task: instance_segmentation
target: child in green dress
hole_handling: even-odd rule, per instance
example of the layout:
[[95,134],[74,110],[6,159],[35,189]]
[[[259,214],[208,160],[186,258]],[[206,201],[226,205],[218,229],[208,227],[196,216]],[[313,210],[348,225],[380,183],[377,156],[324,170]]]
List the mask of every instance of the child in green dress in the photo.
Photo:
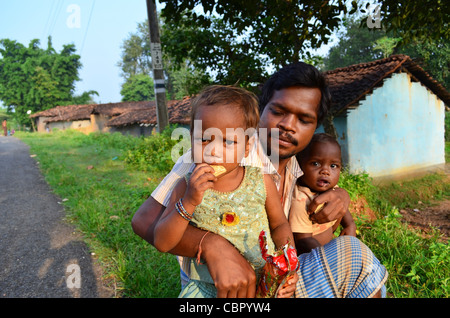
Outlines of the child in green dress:
[[[209,232],[225,237],[240,251],[253,267],[258,278],[265,263],[257,239],[262,230],[270,234],[268,242],[269,251],[274,251],[288,242],[293,243],[293,237],[287,220],[282,210],[281,203],[275,184],[269,175],[264,175],[260,168],[239,165],[243,158],[248,155],[251,139],[259,121],[258,101],[254,95],[241,88],[217,85],[208,87],[202,91],[192,103],[191,132],[192,151],[194,162],[198,163],[195,168],[185,179],[181,179],[173,190],[170,203],[155,228],[155,247],[162,252],[169,251],[179,243],[189,222]],[[182,290],[180,297],[216,297],[216,292],[214,283],[205,264],[201,264],[201,241],[197,261],[191,261],[191,280]],[[277,297],[292,297],[298,277],[295,273],[280,290]]]

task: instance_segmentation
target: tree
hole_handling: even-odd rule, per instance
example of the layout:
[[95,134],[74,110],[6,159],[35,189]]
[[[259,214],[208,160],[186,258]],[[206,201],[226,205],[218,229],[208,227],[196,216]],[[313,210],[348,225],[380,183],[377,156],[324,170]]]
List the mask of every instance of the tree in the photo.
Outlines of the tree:
[[79,80],[78,71],[81,67],[80,56],[75,54],[75,45],[64,45],[61,52],[57,53],[53,47],[49,36],[47,49],[39,48],[39,39],[32,40],[27,47],[15,41],[7,39],[0,40],[0,98],[7,109],[20,124],[29,123],[28,111],[35,112],[61,105],[73,104],[75,82]]
[[374,51],[379,50],[383,53],[383,58],[387,58],[388,57],[393,53],[396,46],[397,46],[398,42],[402,40],[402,38],[393,38],[385,36],[381,38],[376,40],[375,42]]
[[147,21],[138,24],[136,33],[130,33],[128,37],[123,42],[121,46],[122,52],[121,57],[121,61],[118,62],[118,66],[121,68],[122,72],[121,76],[126,80],[131,77],[138,74],[151,74],[152,72],[151,56],[149,34]]
[[327,55],[324,59],[325,69],[330,70],[355,64],[372,61],[381,57],[379,52],[374,51],[375,41],[387,35],[383,29],[370,29],[365,26],[361,27],[361,21],[365,20],[362,18],[356,19],[347,17],[343,19],[343,29],[337,35],[339,42],[330,49]]
[[151,100],[155,98],[154,90],[154,86],[153,79],[149,75],[143,74],[138,74],[136,75],[130,76],[127,80],[122,86],[120,93],[123,96],[122,101],[146,101]]
[[[139,85],[143,79],[152,75],[149,28],[147,20],[138,24],[137,31],[131,34],[123,41],[122,48],[122,59],[117,65],[121,67],[122,73],[121,75],[126,82],[122,85],[124,93],[131,94],[132,98],[143,98],[144,95],[147,98],[154,98],[154,91],[150,94],[146,92],[142,94],[137,94],[138,91],[142,92],[147,91],[143,86],[132,88],[133,85]],[[164,72],[166,80],[166,89],[167,99],[171,100],[178,99],[195,94],[204,86],[210,83],[209,75],[196,68],[185,58],[175,62],[170,55],[163,51],[163,58]],[[167,31],[164,23],[160,22],[161,29],[162,38]],[[130,95],[126,96],[121,93],[125,100],[130,100]],[[153,80],[150,88],[153,90]],[[132,79],[139,75],[139,79]]]
[[[216,81],[232,84],[238,81],[243,85],[255,85],[267,77],[266,68],[271,67],[278,68],[286,64],[310,57],[308,49],[317,49],[323,44],[327,44],[332,34],[336,30],[345,14],[359,12],[365,8],[363,1],[351,1],[352,7],[347,6],[349,1],[339,0],[333,1],[311,0],[269,0],[257,1],[235,0],[159,0],[164,6],[162,15],[169,27],[170,32],[165,39],[161,38],[164,49],[172,56],[178,60],[188,57],[196,67],[207,70],[215,76]],[[382,2],[380,12],[385,29],[399,32],[398,28],[403,27],[399,36],[411,38],[420,34],[427,34],[431,39],[436,40],[441,38],[448,39],[449,2],[441,0],[409,1],[405,0],[397,1],[389,0]]]
[[436,41],[430,41],[427,39],[419,38],[405,45],[400,45],[395,48],[394,52],[400,54],[405,54],[409,56],[425,70],[435,79],[441,83],[448,90],[450,90],[450,46],[449,42],[444,40]]
[[[443,40],[448,41],[450,37],[450,29],[449,25],[450,17],[450,2],[445,0],[423,0],[419,1],[401,0],[384,0],[379,3],[376,1],[372,6],[379,4],[381,21],[387,33],[391,34],[395,37],[402,37],[401,45],[405,45],[419,40],[431,43]],[[359,9],[365,12],[360,3]],[[358,5],[353,1],[354,8]]]
[[[320,1],[277,1],[273,0],[263,1],[206,1],[191,0],[185,1],[163,0],[165,7],[162,11],[162,15],[167,24],[167,33],[161,39],[164,49],[178,61],[187,57],[198,68],[209,72],[214,75],[215,81],[225,84],[238,84],[248,88],[255,87],[268,77],[267,69],[272,66],[277,67],[296,61],[307,55],[308,48],[318,48],[323,44],[328,43],[331,33],[339,24],[338,12],[346,11],[345,1],[333,1],[333,3]],[[194,8],[201,3],[205,14],[200,14]]]

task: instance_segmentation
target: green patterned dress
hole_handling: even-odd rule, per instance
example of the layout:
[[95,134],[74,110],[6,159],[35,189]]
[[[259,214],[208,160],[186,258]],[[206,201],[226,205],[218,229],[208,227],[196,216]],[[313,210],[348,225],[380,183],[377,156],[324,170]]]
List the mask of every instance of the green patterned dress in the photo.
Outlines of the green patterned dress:
[[[258,279],[265,262],[261,255],[258,238],[261,231],[265,230],[270,238],[270,229],[265,209],[266,193],[263,175],[258,167],[245,167],[244,178],[238,188],[230,192],[221,192],[210,189],[206,191],[202,203],[196,207],[192,221],[195,226],[215,233],[229,240],[242,254],[254,268]],[[191,280],[180,293],[179,297],[216,297],[217,290],[205,264],[198,264],[191,258]],[[269,253],[274,251],[273,241],[269,239]]]

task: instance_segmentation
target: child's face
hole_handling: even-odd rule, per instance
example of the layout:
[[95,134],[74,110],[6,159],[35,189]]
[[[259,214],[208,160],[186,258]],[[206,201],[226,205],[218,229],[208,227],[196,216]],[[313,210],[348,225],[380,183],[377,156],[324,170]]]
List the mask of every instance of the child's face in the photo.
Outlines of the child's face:
[[340,149],[337,145],[330,143],[316,142],[310,149],[308,157],[304,158],[301,158],[300,163],[302,169],[304,173],[300,180],[303,184],[315,192],[323,192],[332,188],[338,183],[342,164],[341,161],[341,153]]
[[197,111],[195,118],[196,121],[201,121],[201,128],[198,122],[194,123],[194,128],[192,134],[192,146],[194,162],[198,163],[219,164],[225,167],[228,172],[236,168],[244,157],[248,155],[249,148],[248,139],[245,135],[245,126],[244,117],[241,110],[235,106],[225,105],[217,105],[213,106],[201,106]]

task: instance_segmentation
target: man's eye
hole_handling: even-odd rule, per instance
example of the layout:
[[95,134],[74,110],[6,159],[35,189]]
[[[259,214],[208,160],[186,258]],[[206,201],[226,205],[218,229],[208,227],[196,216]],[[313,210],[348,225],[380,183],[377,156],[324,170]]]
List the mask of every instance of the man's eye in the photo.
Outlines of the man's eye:
[[234,140],[226,140],[225,142],[227,146],[232,145],[235,143]]
[[271,111],[273,115],[281,115],[282,113],[282,112],[276,109],[272,108],[269,110]]

